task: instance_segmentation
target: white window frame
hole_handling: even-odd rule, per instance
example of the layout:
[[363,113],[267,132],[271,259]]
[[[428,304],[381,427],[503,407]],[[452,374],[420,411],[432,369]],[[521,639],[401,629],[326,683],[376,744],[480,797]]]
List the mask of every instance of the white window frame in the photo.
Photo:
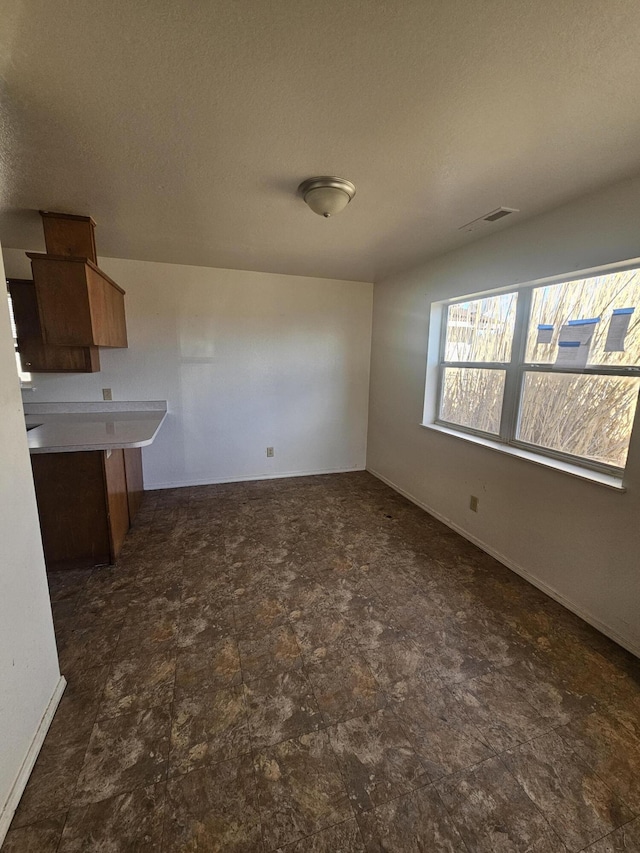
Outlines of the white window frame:
[[7,288],[7,295],[8,307],[12,332],[17,373],[21,390],[30,390],[34,389],[32,373],[24,370],[20,353],[18,348],[17,331],[15,321],[11,296]]
[[[542,372],[568,374],[616,376],[640,378],[640,365],[626,366],[588,366],[582,369],[556,369],[553,363],[525,362],[527,334],[531,318],[532,291],[540,287],[640,268],[640,258],[629,261],[560,275],[490,291],[483,291],[441,302],[435,316],[440,316],[437,364],[437,385],[432,423],[453,432],[479,437],[502,446],[516,448],[541,457],[555,460],[622,479],[624,469],[517,439],[525,373]],[[448,308],[452,305],[506,294],[517,294],[516,312],[510,362],[446,361],[445,354]],[[499,434],[490,433],[444,420],[439,415],[442,403],[444,370],[449,367],[461,368],[497,369],[505,372],[505,382]],[[640,401],[635,412],[634,428],[640,417]]]

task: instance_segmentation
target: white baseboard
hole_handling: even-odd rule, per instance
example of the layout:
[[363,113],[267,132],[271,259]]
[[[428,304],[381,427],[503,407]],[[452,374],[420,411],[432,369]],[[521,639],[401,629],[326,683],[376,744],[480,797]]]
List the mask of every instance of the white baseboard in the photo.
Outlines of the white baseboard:
[[67,683],[64,677],[60,676],[32,741],[6,801],[0,811],[0,847],[1,847],[38,756]]
[[435,510],[378,472],[368,467],[367,471],[450,528],[536,587],[602,633],[640,659],[640,646],[621,635],[617,631],[601,621],[598,617],[583,608],[515,562]]
[[364,471],[364,466],[333,468],[314,470],[304,470],[290,471],[273,474],[254,474],[225,478],[208,478],[166,483],[143,483],[146,491],[206,485],[213,485],[229,483],[288,478],[306,476]]

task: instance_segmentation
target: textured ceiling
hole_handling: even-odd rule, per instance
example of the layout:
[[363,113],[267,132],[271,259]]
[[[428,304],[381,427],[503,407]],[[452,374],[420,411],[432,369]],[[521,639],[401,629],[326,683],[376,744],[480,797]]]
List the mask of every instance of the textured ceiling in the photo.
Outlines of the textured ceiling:
[[[0,238],[6,247],[43,246],[38,208],[93,215],[96,220],[98,252],[109,256],[353,279],[371,280],[478,237],[458,231],[459,226],[502,204],[522,211],[491,227],[496,230],[609,182],[640,171],[640,3],[636,0],[193,0],[0,0],[0,69],[3,86],[0,134]],[[301,179],[318,174],[340,174],[357,184],[357,197],[339,217],[326,221],[311,213],[294,193]]]

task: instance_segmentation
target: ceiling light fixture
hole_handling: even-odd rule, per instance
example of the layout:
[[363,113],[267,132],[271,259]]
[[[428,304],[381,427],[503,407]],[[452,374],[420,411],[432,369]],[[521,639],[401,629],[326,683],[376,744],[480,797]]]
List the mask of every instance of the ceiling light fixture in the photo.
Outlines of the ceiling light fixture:
[[354,184],[343,178],[332,176],[321,176],[307,179],[299,185],[298,191],[313,212],[326,218],[333,216],[343,210],[353,198],[356,192]]

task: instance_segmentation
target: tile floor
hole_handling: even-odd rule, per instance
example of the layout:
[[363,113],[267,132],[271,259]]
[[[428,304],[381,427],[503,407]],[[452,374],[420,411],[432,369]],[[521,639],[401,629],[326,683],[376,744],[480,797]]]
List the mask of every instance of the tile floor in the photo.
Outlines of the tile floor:
[[116,568],[51,575],[50,582],[62,670],[69,683],[8,835],[3,853],[204,851],[310,853],[396,852],[535,853],[640,851],[640,663],[524,581],[367,474],[360,473],[149,492]]

